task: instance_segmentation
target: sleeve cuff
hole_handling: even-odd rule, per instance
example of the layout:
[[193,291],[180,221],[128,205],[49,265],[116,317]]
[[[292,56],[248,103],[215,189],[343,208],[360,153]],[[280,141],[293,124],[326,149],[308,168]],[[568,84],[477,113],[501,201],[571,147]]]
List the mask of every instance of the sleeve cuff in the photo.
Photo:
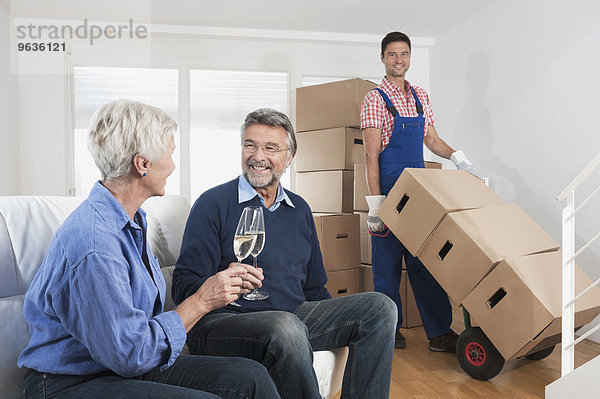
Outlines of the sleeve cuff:
[[165,333],[171,352],[169,357],[167,363],[160,367],[160,371],[163,371],[174,364],[174,363],[180,354],[186,341],[187,336],[185,328],[179,315],[173,310],[155,316],[155,320],[159,323]]

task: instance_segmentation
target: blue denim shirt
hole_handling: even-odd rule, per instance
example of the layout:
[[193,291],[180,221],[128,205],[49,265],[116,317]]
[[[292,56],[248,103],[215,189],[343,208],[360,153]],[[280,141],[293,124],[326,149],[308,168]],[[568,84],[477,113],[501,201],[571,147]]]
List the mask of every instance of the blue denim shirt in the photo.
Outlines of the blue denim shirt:
[[[182,320],[175,311],[163,312],[165,293],[165,282],[157,260],[147,246],[147,251],[152,277],[142,260],[143,234],[147,226],[144,210],[138,209],[136,220],[141,221],[141,226],[132,220],[122,206],[106,188],[97,182],[86,199],[65,221],[54,236],[45,258],[25,296],[24,314],[29,326],[31,339],[19,357],[18,366],[55,374],[87,375],[111,370],[124,377],[140,375],[158,366],[163,370],[173,364],[185,344],[186,332]],[[157,309],[153,309],[158,297]]]
[[[243,175],[240,175],[238,182],[238,203],[242,203],[248,201],[252,199],[258,195],[262,205],[265,206],[264,198],[253,188]],[[295,207],[291,200],[281,185],[279,183],[277,190],[277,194],[274,202],[268,210],[272,212],[279,208],[280,205],[284,200],[290,207],[295,208]]]

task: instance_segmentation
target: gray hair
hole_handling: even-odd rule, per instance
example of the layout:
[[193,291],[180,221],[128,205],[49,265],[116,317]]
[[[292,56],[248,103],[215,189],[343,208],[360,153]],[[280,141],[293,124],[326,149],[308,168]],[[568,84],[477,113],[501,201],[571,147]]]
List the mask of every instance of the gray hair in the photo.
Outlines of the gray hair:
[[293,157],[296,153],[297,148],[297,144],[294,129],[290,120],[285,114],[276,110],[269,108],[261,108],[249,113],[241,127],[241,139],[243,140],[245,132],[251,125],[258,124],[273,127],[281,127],[287,132],[287,145]]
[[92,116],[89,129],[88,146],[96,165],[100,171],[102,181],[109,180],[116,180],[125,176],[131,170],[133,157],[138,154],[152,163],[156,163],[166,151],[170,139],[174,134],[177,128],[177,124],[167,113],[160,109],[140,102],[125,99],[121,99],[106,104],[98,109]]

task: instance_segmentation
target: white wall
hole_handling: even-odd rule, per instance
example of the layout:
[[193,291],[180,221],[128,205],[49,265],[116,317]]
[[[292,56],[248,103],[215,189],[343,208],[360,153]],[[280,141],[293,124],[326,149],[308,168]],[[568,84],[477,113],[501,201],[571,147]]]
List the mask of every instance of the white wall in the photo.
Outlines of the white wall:
[[19,177],[18,173],[19,155],[18,114],[18,95],[17,74],[10,74],[10,56],[8,58],[10,42],[10,17],[9,12],[1,2],[0,5],[0,54],[3,54],[0,58],[0,172],[0,195],[14,195],[19,193]]
[[[433,100],[438,115],[437,130],[454,148],[462,148],[480,171],[491,178],[491,187],[506,201],[517,203],[556,239],[561,240],[561,208],[554,199],[600,150],[600,133],[596,116],[600,107],[600,54],[597,49],[600,42],[600,3],[577,1],[573,2],[536,0],[527,2],[512,0],[493,3],[436,38],[436,45],[431,53],[431,79],[435,92]],[[595,199],[577,219],[577,247],[600,231],[600,199]],[[577,261],[594,280],[600,277],[600,246],[595,245]],[[581,193],[589,193],[600,181],[600,173],[596,173]],[[578,194],[576,199],[582,200],[585,194]]]

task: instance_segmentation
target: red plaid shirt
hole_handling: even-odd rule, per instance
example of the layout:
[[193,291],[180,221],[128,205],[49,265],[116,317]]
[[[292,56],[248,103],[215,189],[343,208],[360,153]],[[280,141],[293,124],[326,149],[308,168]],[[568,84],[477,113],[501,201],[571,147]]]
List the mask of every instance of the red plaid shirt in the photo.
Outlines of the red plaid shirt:
[[[365,96],[361,110],[361,130],[370,127],[380,129],[382,133],[381,142],[381,152],[388,146],[393,130],[394,118],[385,106],[385,102],[381,96],[377,91],[372,90]],[[416,102],[410,90],[411,86],[409,82],[405,80],[405,86],[408,96],[405,96],[399,88],[384,77],[379,87],[386,93],[399,113],[400,117],[417,117]],[[433,109],[426,91],[416,86],[412,86],[420,99],[423,109],[425,120],[425,124],[424,135],[426,135],[428,125],[433,124],[436,120]]]

